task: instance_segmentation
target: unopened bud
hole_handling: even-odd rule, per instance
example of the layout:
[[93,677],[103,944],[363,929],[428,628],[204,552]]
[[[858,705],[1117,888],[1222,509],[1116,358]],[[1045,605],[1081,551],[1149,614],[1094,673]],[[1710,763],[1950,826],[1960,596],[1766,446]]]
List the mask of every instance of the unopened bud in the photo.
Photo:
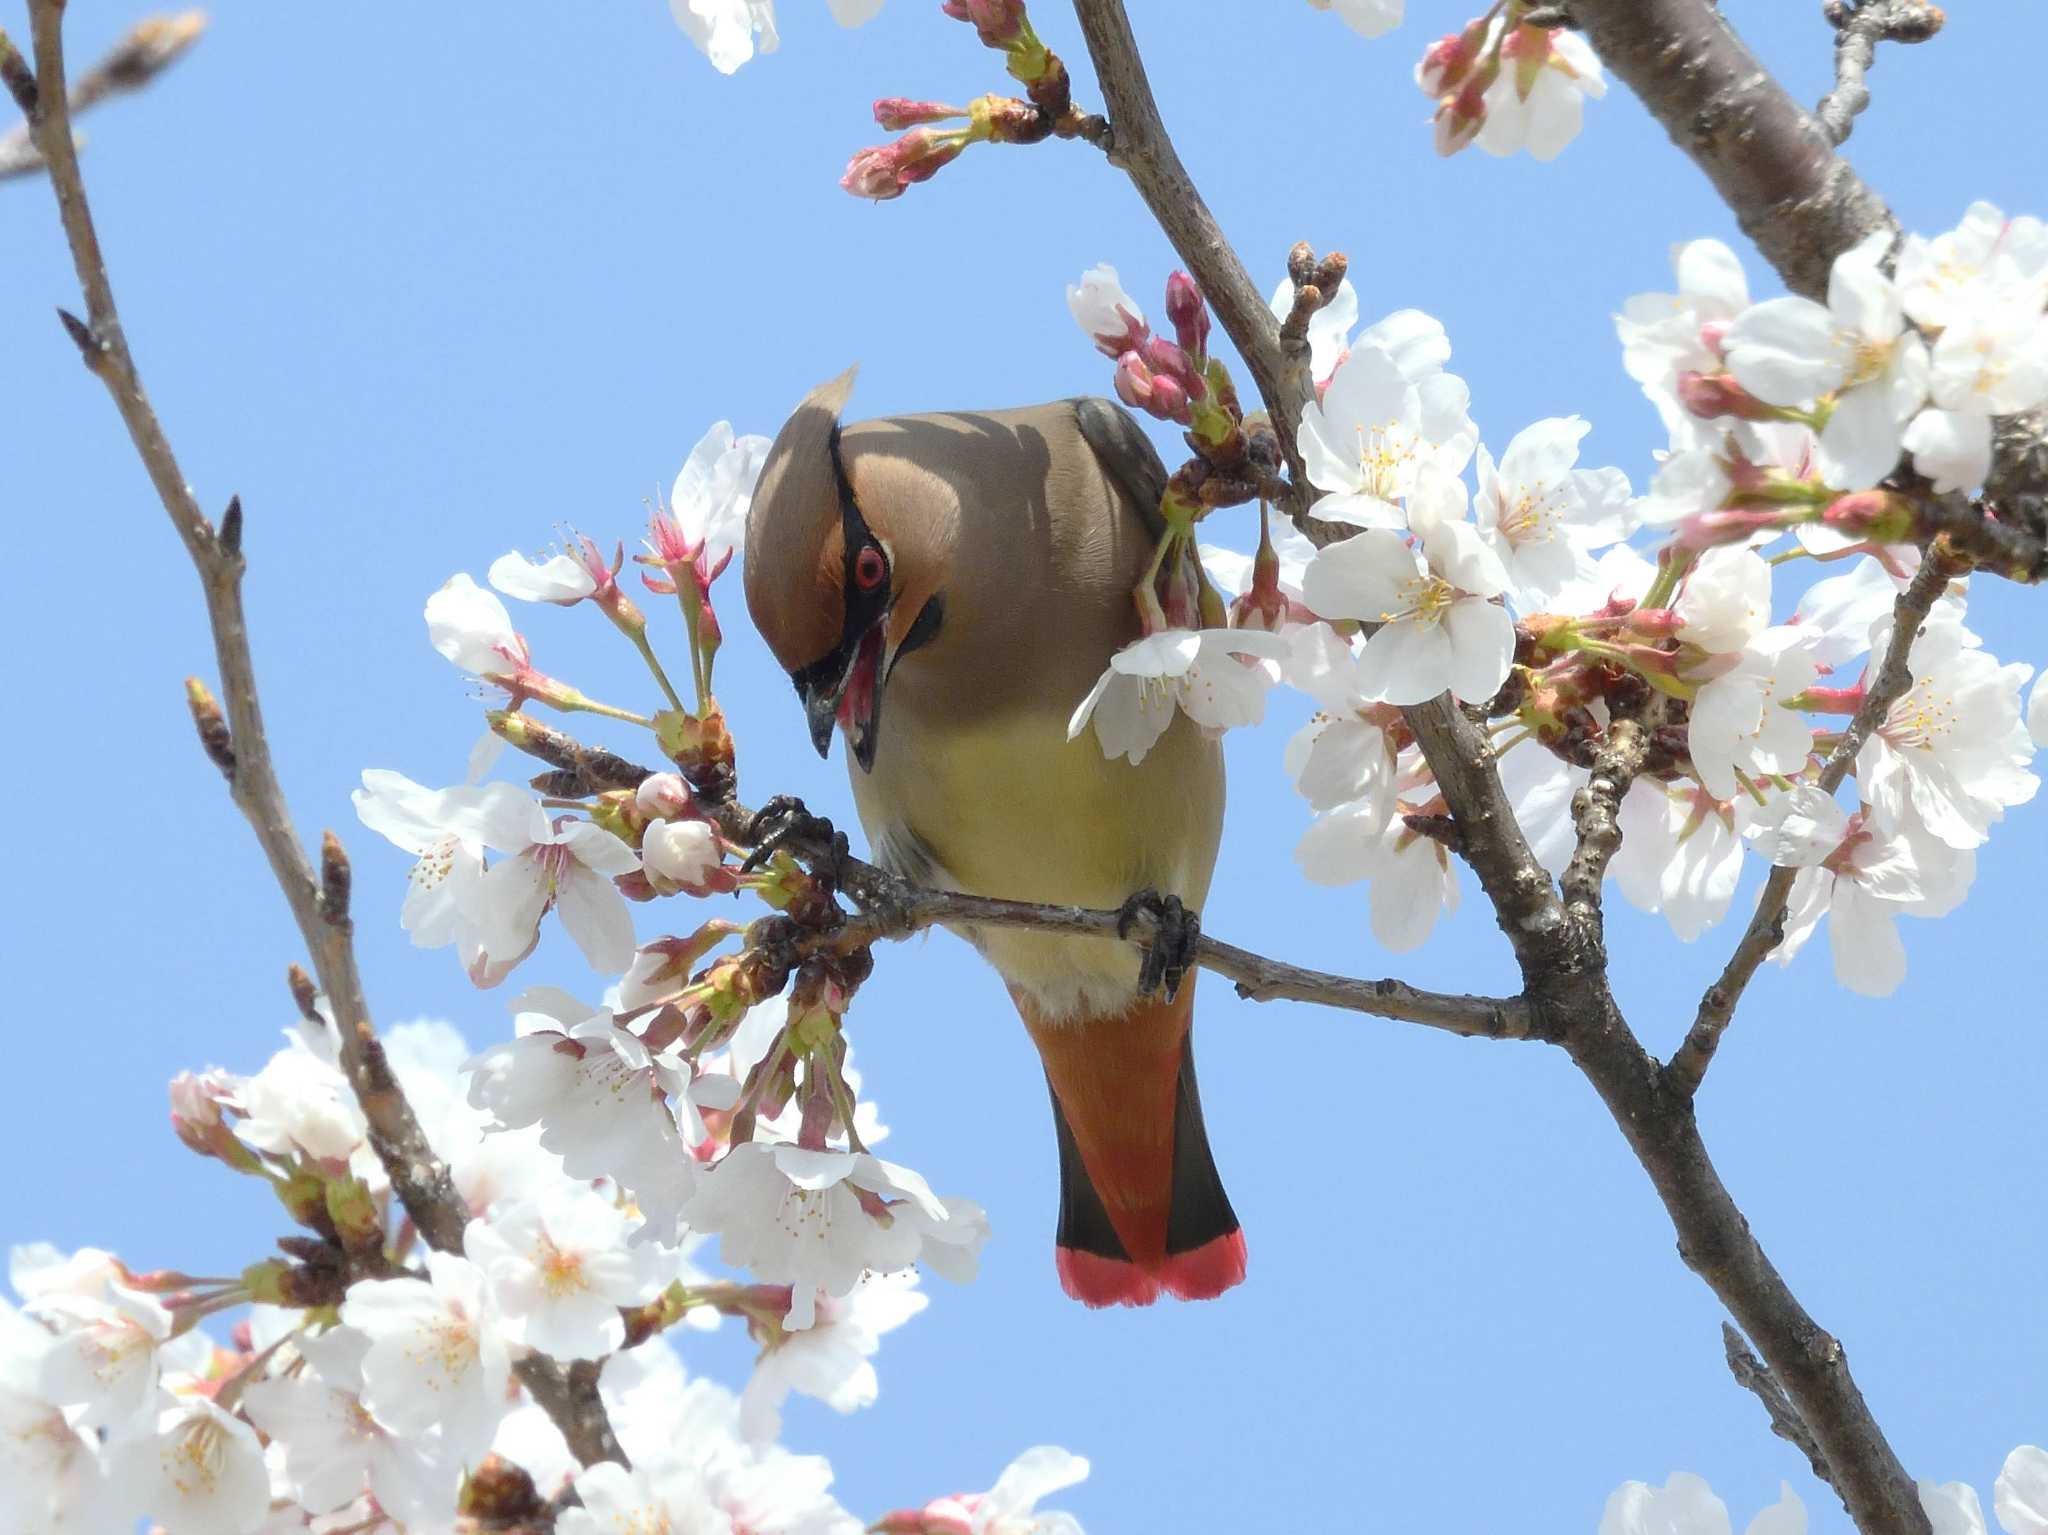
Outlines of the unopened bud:
[[1180,347],[1193,358],[1206,357],[1206,345],[1210,330],[1210,318],[1204,298],[1199,288],[1187,273],[1177,270],[1168,277],[1166,292],[1166,308],[1169,319],[1174,326]]
[[974,26],[981,41],[991,48],[1006,49],[1021,38],[1026,24],[1026,11],[1023,0],[945,0],[941,7],[942,13],[954,19],[968,22]]
[[1872,489],[1838,497],[1825,509],[1821,520],[1828,528],[1877,544],[1904,542],[1914,537],[1916,521],[1914,504],[1908,499],[1893,492]]
[[1475,74],[1457,92],[1440,97],[1434,117],[1434,141],[1437,154],[1447,157],[1465,148],[1475,139],[1485,123],[1487,112],[1484,94],[1491,81]]
[[969,141],[962,131],[916,127],[892,144],[864,149],[854,155],[840,181],[841,187],[853,195],[880,201],[898,197],[911,185],[928,179],[958,155]]
[[1483,50],[1491,24],[1489,18],[1482,17],[1472,21],[1459,33],[1446,35],[1430,45],[1416,67],[1415,80],[1426,96],[1440,97],[1462,84]]
[[1780,409],[1758,400],[1727,374],[1707,374],[1694,371],[1681,373],[1677,381],[1677,395],[1691,414],[1707,420],[1729,417],[1752,421],[1771,421],[1781,419]]
[[920,125],[967,118],[966,108],[945,103],[904,98],[881,98],[872,103],[877,124],[889,131],[898,132]]
[[667,820],[693,817],[700,814],[694,794],[678,773],[654,773],[642,781],[635,793],[635,806],[642,816],[651,820]]

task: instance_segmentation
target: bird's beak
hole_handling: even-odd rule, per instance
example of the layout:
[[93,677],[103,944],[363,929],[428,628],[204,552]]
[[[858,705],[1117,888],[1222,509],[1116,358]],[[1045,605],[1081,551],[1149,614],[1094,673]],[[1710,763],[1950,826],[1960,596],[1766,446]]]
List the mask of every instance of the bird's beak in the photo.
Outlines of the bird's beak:
[[795,675],[795,683],[802,698],[812,742],[821,757],[828,757],[835,722],[845,728],[851,753],[863,771],[871,771],[877,746],[884,680],[888,671],[886,610],[867,630],[835,653]]

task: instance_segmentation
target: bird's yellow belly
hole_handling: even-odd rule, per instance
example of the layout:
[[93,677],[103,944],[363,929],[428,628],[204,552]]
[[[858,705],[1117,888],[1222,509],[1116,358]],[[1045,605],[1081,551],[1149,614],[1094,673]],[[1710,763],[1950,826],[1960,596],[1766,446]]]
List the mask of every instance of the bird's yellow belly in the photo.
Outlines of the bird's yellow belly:
[[[1110,908],[1147,886],[1179,897],[1194,909],[1205,899],[1221,831],[1223,776],[1220,749],[1182,717],[1137,767],[1104,758],[1091,730],[1069,743],[1065,717],[1034,710],[926,731],[914,720],[887,721],[872,774],[852,769],[855,798],[867,836],[881,859],[904,874],[970,893],[1032,902]],[[1134,993],[1139,959],[1133,945],[1113,940],[1064,937],[1010,929],[963,930],[1010,984],[1027,991],[1052,1018],[1083,1016],[1124,1008]]]

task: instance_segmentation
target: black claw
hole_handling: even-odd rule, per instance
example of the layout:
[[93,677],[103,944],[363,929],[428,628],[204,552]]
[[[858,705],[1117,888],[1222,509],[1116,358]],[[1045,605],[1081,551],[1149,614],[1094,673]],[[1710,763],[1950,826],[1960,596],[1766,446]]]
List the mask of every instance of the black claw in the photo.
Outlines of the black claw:
[[1130,938],[1132,928],[1142,914],[1152,920],[1151,936],[1143,940],[1143,957],[1138,984],[1139,996],[1149,997],[1163,993],[1167,1001],[1175,1000],[1190,971],[1194,968],[1200,940],[1200,918],[1177,897],[1146,888],[1130,896],[1119,909],[1117,921],[1118,937]]
[[781,850],[814,851],[827,861],[836,886],[836,876],[843,871],[848,841],[826,819],[811,814],[798,797],[779,794],[755,813],[747,830],[754,847],[741,866],[741,873],[752,873]]

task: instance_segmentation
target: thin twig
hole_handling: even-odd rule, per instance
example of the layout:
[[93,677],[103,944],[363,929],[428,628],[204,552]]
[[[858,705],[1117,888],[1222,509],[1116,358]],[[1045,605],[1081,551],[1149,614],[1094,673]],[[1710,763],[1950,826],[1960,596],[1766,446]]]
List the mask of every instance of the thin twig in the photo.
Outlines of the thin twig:
[[1868,106],[1871,95],[1865,80],[1881,41],[1919,43],[1934,37],[1946,20],[1941,9],[1922,0],[1824,0],[1823,13],[1836,31],[1835,50],[1836,85],[1819,102],[1815,115],[1832,143],[1839,146],[1851,135],[1854,117]]
[[[155,80],[196,42],[208,23],[204,11],[190,10],[175,16],[148,18],[136,24],[98,63],[79,77],[68,92],[69,113],[73,120],[96,105],[115,96],[138,90]],[[27,123],[0,135],[0,181],[42,170],[46,160],[35,145]],[[19,102],[26,116],[32,109],[28,102]],[[0,40],[0,54],[8,49]]]
[[1725,1354],[1729,1368],[1737,1383],[1757,1396],[1769,1416],[1772,1432],[1793,1445],[1804,1455],[1815,1477],[1833,1487],[1834,1480],[1826,1460],[1812,1434],[1772,1372],[1749,1348],[1736,1328],[1724,1321],[1722,1328]]
[[[988,898],[913,885],[880,867],[822,845],[803,849],[814,862],[830,862],[834,878],[863,908],[835,928],[803,932],[788,940],[792,959],[819,952],[847,954],[878,941],[906,939],[933,926],[1018,928],[1065,935],[1119,938],[1120,912]],[[1204,935],[1195,950],[1195,963],[1236,983],[1238,994],[1248,999],[1301,1001],[1434,1028],[1465,1037],[1504,1039],[1544,1039],[1537,1015],[1524,1000],[1426,992],[1394,979],[1358,980],[1272,959]],[[574,780],[565,786],[580,794],[634,788],[653,771],[605,751],[588,749],[554,726],[524,719],[509,740]],[[757,814],[734,800],[707,807],[728,842],[750,847]],[[1152,919],[1139,916],[1148,937]]]
[[[1764,960],[1782,941],[1790,892],[1798,870],[1779,866],[1769,874],[1751,920],[1721,976],[1703,995],[1693,1025],[1663,1072],[1669,1090],[1684,1100],[1696,1093],[1746,987]],[[1851,722],[1823,765],[1817,784],[1832,795],[1847,776],[1870,733],[1911,686],[1910,646],[1957,568],[1939,547],[1931,549],[1910,585],[1895,599],[1893,631],[1884,658]]]
[[[200,576],[225,699],[225,736],[217,706],[210,711],[195,699],[194,717],[209,755],[229,777],[232,797],[254,830],[306,945],[335,1020],[342,1067],[362,1107],[370,1142],[422,1238],[438,1250],[461,1252],[468,1212],[442,1160],[433,1152],[391,1068],[370,1021],[347,918],[348,867],[338,841],[328,834],[319,876],[299,839],[271,764],[241,594],[240,516],[230,515],[217,535],[186,483],[127,347],[80,173],[66,98],[62,34],[64,0],[30,0],[39,99],[29,125],[44,158],[87,307],[85,361],[106,386],[154,485]],[[593,1444],[590,1420],[604,1412],[592,1384],[557,1421],[571,1443]]]

